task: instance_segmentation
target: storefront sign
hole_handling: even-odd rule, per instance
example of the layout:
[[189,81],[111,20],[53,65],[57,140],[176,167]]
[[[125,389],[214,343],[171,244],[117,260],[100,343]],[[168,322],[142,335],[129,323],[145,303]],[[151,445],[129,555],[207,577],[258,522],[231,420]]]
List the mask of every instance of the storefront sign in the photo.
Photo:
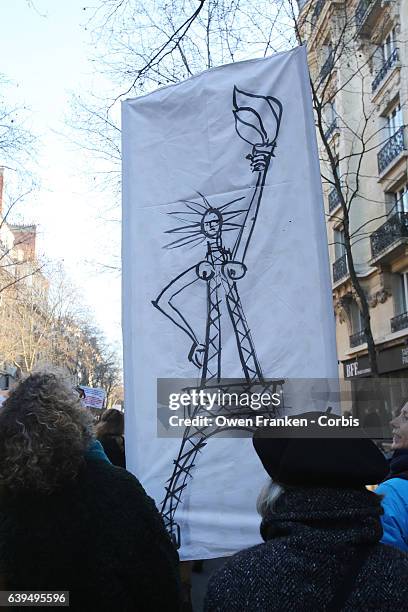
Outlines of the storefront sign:
[[[379,373],[384,374],[408,368],[408,347],[400,345],[377,352],[377,362]],[[363,376],[369,376],[371,372],[368,355],[363,355],[353,359],[343,362],[344,378],[353,378]]]

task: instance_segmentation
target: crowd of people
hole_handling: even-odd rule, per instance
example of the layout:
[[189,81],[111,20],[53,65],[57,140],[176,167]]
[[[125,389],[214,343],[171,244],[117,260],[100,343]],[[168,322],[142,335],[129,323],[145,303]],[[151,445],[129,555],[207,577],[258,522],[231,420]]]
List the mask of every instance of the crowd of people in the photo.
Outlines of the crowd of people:
[[[1,591],[69,592],[69,605],[72,610],[173,612],[183,608],[179,558],[157,509],[135,476],[126,471],[123,414],[115,409],[106,411],[96,426],[74,392],[54,374],[31,374],[13,390],[0,411],[0,579]],[[309,439],[268,439],[261,430],[254,434],[253,445],[269,479],[259,496],[257,508],[261,517],[260,532],[264,543],[237,553],[210,577],[204,607],[207,612],[232,612],[368,610],[387,611],[406,608],[408,597],[408,445],[408,403],[404,404],[393,422],[393,454],[389,463],[375,444],[367,438]],[[374,492],[366,486],[380,484]]]

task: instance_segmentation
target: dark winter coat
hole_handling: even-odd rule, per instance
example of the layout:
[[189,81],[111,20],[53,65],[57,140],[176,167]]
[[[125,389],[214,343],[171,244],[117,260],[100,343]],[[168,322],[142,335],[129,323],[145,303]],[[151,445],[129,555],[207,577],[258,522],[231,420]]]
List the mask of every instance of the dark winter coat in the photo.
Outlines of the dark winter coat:
[[112,464],[121,467],[126,468],[125,451],[124,444],[124,440],[123,436],[121,436],[110,434],[105,434],[98,438],[103,447],[105,453]]
[[331,610],[330,605],[341,581],[345,581],[348,567],[364,547],[368,554],[343,608],[349,612],[363,611],[390,612],[406,609],[408,598],[408,556],[393,548],[378,543],[382,534],[380,518],[381,510],[380,500],[375,494],[365,490],[314,488],[294,488],[286,490],[276,502],[275,512],[263,521],[261,532],[267,543],[242,551],[234,556],[210,579],[205,608],[208,612],[222,611],[229,612],[269,612],[273,611],[316,612]]
[[0,573],[5,577],[7,590],[70,591],[70,610],[91,612],[110,611],[177,611],[179,606],[178,556],[169,538],[157,509],[136,478],[124,470],[113,466],[105,461],[89,459],[82,468],[76,481],[50,495],[26,494],[13,498],[3,493],[0,500]]

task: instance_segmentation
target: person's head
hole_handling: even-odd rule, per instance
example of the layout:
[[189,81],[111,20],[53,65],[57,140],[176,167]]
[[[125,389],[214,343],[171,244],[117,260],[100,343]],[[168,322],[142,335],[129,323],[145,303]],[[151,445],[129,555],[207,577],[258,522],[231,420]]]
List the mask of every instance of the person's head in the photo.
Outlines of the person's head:
[[399,413],[396,417],[392,419],[390,423],[392,428],[393,441],[392,444],[392,449],[396,450],[401,449],[408,449],[408,401],[405,399],[401,406]]
[[263,518],[269,514],[274,511],[275,504],[278,499],[284,491],[284,488],[279,484],[271,479],[266,482],[266,483],[262,488],[258,496],[256,506],[257,511],[259,515]]
[[123,413],[119,410],[115,409],[108,409],[103,413],[99,422],[96,427],[97,438],[105,435],[109,435],[122,436],[124,432],[124,417]]
[[263,517],[269,512],[273,511],[273,507],[281,493],[287,489],[314,487],[336,489],[364,489],[364,485],[377,484],[387,476],[388,466],[383,455],[372,441],[366,438],[280,438],[272,439],[263,436],[264,432],[260,429],[253,438],[254,447],[266,471],[272,480],[261,492],[257,505],[258,511]]
[[12,391],[3,406],[0,416],[0,485],[14,491],[28,490],[49,493],[65,482],[74,480],[84,460],[84,455],[92,440],[92,427],[90,417],[81,406],[77,395],[54,375],[54,374],[31,374]]
[[222,215],[218,209],[214,208],[209,208],[204,214],[202,218],[201,225],[201,230],[204,236],[208,238],[217,238],[221,232],[222,224]]

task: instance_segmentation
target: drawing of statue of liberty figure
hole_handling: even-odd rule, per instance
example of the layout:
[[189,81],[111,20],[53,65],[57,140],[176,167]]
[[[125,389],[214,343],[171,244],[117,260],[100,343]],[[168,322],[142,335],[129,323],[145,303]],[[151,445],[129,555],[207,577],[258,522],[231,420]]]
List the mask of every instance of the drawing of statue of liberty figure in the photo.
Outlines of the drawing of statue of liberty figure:
[[[256,180],[247,203],[244,195],[215,207],[204,194],[198,194],[199,198],[182,202],[181,210],[170,212],[169,216],[181,224],[167,231],[172,239],[164,248],[168,249],[204,247],[202,258],[169,282],[152,303],[164,315],[190,338],[191,342],[188,358],[200,371],[200,389],[214,387],[225,376],[222,365],[222,345],[226,316],[231,331],[234,335],[242,377],[246,389],[257,383],[271,389],[271,384],[265,380],[239,293],[239,281],[247,274],[246,257],[253,235],[262,199],[266,178],[274,154],[282,116],[282,105],[279,100],[273,97],[244,92],[234,86],[233,95],[233,112],[235,119],[235,129],[239,137],[253,147],[246,157]],[[178,456],[174,461],[174,469],[166,487],[166,494],[161,510],[166,525],[176,543],[180,545],[180,529],[173,518],[191,473],[197,453],[204,447],[210,434],[205,428],[186,427]],[[184,293],[198,283],[202,285],[205,297],[206,320],[205,329],[198,329],[188,320],[183,308]]]

